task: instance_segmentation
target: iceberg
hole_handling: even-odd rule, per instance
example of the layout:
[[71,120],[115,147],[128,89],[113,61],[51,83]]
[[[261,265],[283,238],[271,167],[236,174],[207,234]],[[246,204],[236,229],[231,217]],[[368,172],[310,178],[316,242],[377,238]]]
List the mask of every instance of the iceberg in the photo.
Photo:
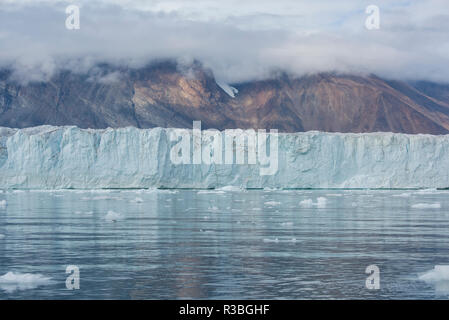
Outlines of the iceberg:
[[[170,155],[174,144],[170,137],[186,130],[169,128],[140,129],[132,127],[113,129],[82,129],[71,126],[42,126],[33,128],[15,129],[0,127],[0,189],[54,189],[159,188],[198,188],[203,189],[226,188],[270,188],[274,189],[299,188],[449,188],[449,135],[438,136],[385,133],[368,133],[364,134],[311,132],[278,134],[278,169],[273,175],[260,175],[261,164],[238,164],[201,163],[197,164],[176,164],[171,161]],[[201,144],[211,144],[210,140],[202,140]]]

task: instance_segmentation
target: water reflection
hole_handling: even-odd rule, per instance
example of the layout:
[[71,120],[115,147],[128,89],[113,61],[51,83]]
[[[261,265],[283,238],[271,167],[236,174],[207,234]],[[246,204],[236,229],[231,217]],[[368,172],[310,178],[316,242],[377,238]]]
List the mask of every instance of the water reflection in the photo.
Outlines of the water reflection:
[[[444,298],[448,296],[447,283],[419,281],[419,275],[439,264],[449,264],[448,214],[449,202],[446,191],[315,190],[268,191],[258,190],[233,192],[227,191],[112,190],[106,191],[0,192],[0,200],[6,200],[7,205],[0,210],[0,277],[12,271],[20,275],[40,275],[51,278],[50,283],[26,283],[19,276],[14,284],[0,285],[0,298],[119,299],[172,299],[195,298],[201,299],[332,298]],[[365,267],[374,263],[381,269],[381,290],[371,291],[365,288]],[[78,265],[81,273],[81,289],[76,292],[65,289],[66,265]],[[325,206],[302,207],[299,203],[309,199],[315,204],[320,196],[326,198]],[[416,203],[440,204],[440,208],[413,209]],[[105,218],[109,210],[119,213],[123,218],[114,222]],[[12,286],[24,287],[19,290],[7,290]]]

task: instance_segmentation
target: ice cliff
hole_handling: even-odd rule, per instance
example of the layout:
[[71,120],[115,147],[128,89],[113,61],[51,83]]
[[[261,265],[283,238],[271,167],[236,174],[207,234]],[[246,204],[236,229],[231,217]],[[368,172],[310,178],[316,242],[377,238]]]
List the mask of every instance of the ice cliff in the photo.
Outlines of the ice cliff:
[[13,188],[47,189],[70,188],[206,188],[235,186],[251,188],[449,188],[449,136],[413,135],[386,133],[350,134],[311,132],[290,134],[278,134],[278,171],[273,175],[260,175],[260,164],[174,164],[169,155],[175,143],[170,140],[170,135],[182,129],[142,129],[130,128],[95,130],[87,130],[74,127],[62,127],[43,126],[24,129],[0,128],[0,189]]

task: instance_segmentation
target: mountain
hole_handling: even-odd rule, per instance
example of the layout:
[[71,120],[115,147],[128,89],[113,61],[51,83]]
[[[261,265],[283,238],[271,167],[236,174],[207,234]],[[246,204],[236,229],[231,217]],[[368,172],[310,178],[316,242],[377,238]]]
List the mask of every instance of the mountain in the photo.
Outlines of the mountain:
[[53,125],[75,125],[82,128],[100,128],[133,126],[141,128],[160,127],[191,127],[194,120],[201,120],[203,128],[225,129],[230,128],[250,128],[277,129],[283,132],[291,132],[317,130],[331,132],[383,132],[449,134],[449,85],[421,81],[407,82],[382,79],[374,75],[365,76],[348,74],[323,73],[296,77],[281,74],[271,79],[235,84],[231,87],[217,83],[212,72],[197,62],[188,67],[181,67],[173,62],[163,61],[138,69],[112,67],[108,65],[98,65],[86,74],[72,71],[62,71],[52,77],[49,81],[24,84],[14,81],[9,70],[0,71],[0,126],[21,128],[46,124]]

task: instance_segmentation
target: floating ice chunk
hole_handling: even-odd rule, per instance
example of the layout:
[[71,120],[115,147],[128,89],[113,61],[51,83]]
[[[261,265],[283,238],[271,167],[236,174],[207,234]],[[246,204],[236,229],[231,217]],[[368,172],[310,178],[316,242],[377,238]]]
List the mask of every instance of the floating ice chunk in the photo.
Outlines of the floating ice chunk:
[[133,200],[131,200],[131,202],[138,203],[142,203],[143,201],[144,200],[138,197],[137,197]]
[[148,189],[147,192],[154,192],[164,194],[177,194],[178,192],[178,190],[161,189],[157,189],[151,190],[153,189]]
[[225,191],[215,190],[201,190],[196,193],[198,194],[225,194]]
[[306,200],[302,200],[300,203],[300,206],[305,207],[312,207],[313,205],[313,200],[311,199],[304,199]]
[[4,234],[0,234],[0,239],[4,239],[5,237],[5,235]]
[[0,288],[4,290],[9,293],[13,292],[17,290],[24,290],[37,288],[38,286],[47,285],[52,283],[51,277],[46,277],[40,274],[20,273],[9,272],[4,275],[0,277]]
[[208,210],[213,211],[218,211],[219,210],[218,207],[214,206],[210,207],[209,206]]
[[417,209],[436,209],[441,208],[441,204],[439,203],[428,204],[426,203],[419,203],[411,206],[412,208]]
[[123,219],[123,216],[119,213],[112,211],[108,211],[107,215],[105,217],[106,220],[111,222],[115,222]]
[[411,195],[411,193],[403,193],[399,194],[393,195],[393,197],[404,197],[404,198],[412,196]]
[[435,188],[428,188],[430,189],[425,189],[419,190],[415,193],[419,194],[429,194],[438,193],[438,190]]
[[207,233],[214,233],[216,232],[212,230],[208,230],[200,229],[200,232]]
[[324,197],[318,197],[317,200],[317,207],[320,208],[325,208],[327,203],[327,199]]
[[267,206],[276,206],[280,204],[280,202],[272,201],[267,202],[263,203]]
[[109,196],[96,196],[94,197],[84,197],[80,199],[82,200],[118,200],[121,198]]
[[75,211],[75,214],[80,215],[92,215],[93,213],[93,211],[89,211],[85,212],[81,211]]
[[0,208],[2,208],[6,207],[7,204],[6,200],[0,200]]
[[277,238],[272,239],[267,238],[263,239],[264,242],[271,243],[278,243],[279,241],[279,239]]
[[318,197],[316,203],[314,203],[312,199],[307,199],[303,200],[300,202],[300,206],[307,208],[309,208],[315,206],[318,208],[325,208],[327,204],[327,199],[324,197]]
[[433,283],[441,281],[449,281],[449,265],[436,265],[433,269],[419,276],[419,279],[424,281],[426,282]]

